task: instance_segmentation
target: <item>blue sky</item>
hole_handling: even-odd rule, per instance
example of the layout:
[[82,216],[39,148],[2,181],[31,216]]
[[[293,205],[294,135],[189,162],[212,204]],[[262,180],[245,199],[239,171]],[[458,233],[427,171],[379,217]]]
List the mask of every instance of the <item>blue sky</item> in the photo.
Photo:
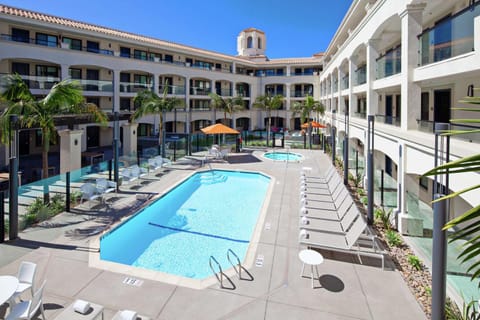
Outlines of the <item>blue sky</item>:
[[236,38],[241,30],[252,27],[265,31],[267,39],[266,55],[270,58],[309,57],[315,53],[324,52],[352,2],[351,0],[285,0],[281,1],[265,0],[205,0],[201,1],[183,0],[144,0],[140,1],[96,0],[67,1],[63,0],[0,0],[0,3],[13,6],[95,24],[200,48],[227,54],[236,55]]

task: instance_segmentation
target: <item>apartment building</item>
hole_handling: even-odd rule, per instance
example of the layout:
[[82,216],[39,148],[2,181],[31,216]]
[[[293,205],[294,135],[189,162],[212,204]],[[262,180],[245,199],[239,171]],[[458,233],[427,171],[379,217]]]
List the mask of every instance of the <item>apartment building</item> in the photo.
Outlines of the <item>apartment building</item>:
[[[396,0],[363,0],[353,2],[324,54],[324,69],[320,76],[320,100],[328,107],[325,119],[329,126],[327,132],[336,132],[336,145],[340,147],[348,132],[350,167],[355,167],[358,157],[365,160],[368,147],[372,150],[375,173],[375,186],[385,185],[383,195],[380,200],[376,191],[376,202],[394,210],[401,233],[413,236],[411,240],[428,263],[431,256],[432,239],[431,234],[433,216],[430,203],[434,185],[432,179],[422,178],[422,174],[435,166],[435,139],[434,128],[436,123],[448,123],[450,119],[460,119],[471,118],[473,114],[453,108],[465,106],[458,101],[480,86],[480,1],[459,0],[453,1],[431,0],[426,1]],[[480,134],[470,134],[450,138],[450,155],[451,160],[478,153],[480,149]],[[480,192],[468,192],[450,202],[449,218],[454,217],[479,204]],[[469,286],[469,276],[463,271],[467,268],[454,265],[454,259],[448,259],[449,285],[458,292]],[[478,183],[479,173],[450,175],[449,191],[457,191]],[[437,150],[446,151],[445,139],[439,137]],[[453,129],[465,130],[471,128],[467,125],[452,125]],[[466,295],[470,293],[478,298],[478,289],[472,288]],[[445,178],[438,183],[447,184]],[[437,160],[442,163],[442,153]]]
[[[267,47],[267,37],[263,31],[253,28],[242,30],[237,39],[238,55],[234,56],[196,48],[77,21],[12,7],[0,5],[0,74],[18,73],[26,82],[34,95],[41,97],[56,83],[65,78],[77,79],[82,85],[87,102],[94,103],[112,116],[113,112],[118,111],[120,115],[122,140],[128,135],[137,132],[139,136],[153,136],[159,133],[158,116],[145,117],[136,124],[129,124],[128,119],[135,108],[133,99],[139,90],[149,89],[160,95],[165,92],[184,101],[183,106],[166,115],[166,132],[194,133],[206,126],[223,120],[224,114],[211,109],[209,93],[213,92],[225,97],[242,96],[244,101],[245,109],[227,118],[228,124],[240,130],[264,129],[267,115],[263,112],[251,107],[257,96],[269,94],[279,94],[285,97],[282,108],[272,116],[275,126],[300,130],[300,119],[291,112],[292,105],[303,100],[308,95],[319,95],[318,75],[322,68],[322,54],[304,58],[269,59],[265,54]],[[73,129],[84,130],[81,140],[82,151],[112,144],[113,122],[106,128],[76,120],[74,124],[59,123],[59,130],[69,126]],[[40,152],[39,133],[35,130],[21,130],[19,155]],[[8,153],[0,161],[0,165],[6,165]],[[134,151],[136,143],[126,143],[133,148],[123,152]],[[52,151],[58,151],[58,146],[53,146]]]

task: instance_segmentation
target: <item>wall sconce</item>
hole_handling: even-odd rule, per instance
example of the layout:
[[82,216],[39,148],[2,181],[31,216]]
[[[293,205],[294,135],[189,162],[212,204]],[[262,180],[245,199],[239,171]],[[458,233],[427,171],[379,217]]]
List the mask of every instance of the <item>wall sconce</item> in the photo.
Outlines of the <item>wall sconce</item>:
[[467,92],[467,96],[469,97],[473,97],[474,95],[474,85],[472,84],[471,83],[468,87]]

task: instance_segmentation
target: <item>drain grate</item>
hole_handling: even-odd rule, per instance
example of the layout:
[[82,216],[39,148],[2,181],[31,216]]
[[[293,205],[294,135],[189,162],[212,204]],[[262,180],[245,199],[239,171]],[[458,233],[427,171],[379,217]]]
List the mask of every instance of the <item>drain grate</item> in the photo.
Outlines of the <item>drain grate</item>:
[[129,285],[136,286],[138,287],[142,285],[144,281],[142,280],[131,277],[126,277],[123,281],[123,283]]

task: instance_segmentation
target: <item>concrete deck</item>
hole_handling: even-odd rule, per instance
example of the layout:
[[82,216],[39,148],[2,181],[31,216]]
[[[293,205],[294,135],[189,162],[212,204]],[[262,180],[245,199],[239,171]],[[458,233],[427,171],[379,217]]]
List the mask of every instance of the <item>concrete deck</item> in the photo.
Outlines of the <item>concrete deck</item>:
[[[90,245],[106,230],[117,223],[133,210],[145,204],[147,199],[136,197],[135,192],[161,194],[194,171],[196,166],[181,165],[160,177],[151,174],[147,179],[152,181],[133,191],[129,185],[121,187],[122,192],[114,196],[109,207],[97,204],[90,211],[87,204],[75,209],[73,213],[63,213],[41,226],[25,230],[20,235],[20,239],[0,245],[0,275],[15,275],[22,260],[32,261],[38,264],[36,283],[48,279],[43,299],[47,318],[54,319],[62,310],[76,299],[83,299],[105,306],[104,317],[109,320],[120,309],[131,309],[154,319],[388,319],[426,319],[419,305],[391,261],[387,257],[385,270],[381,270],[379,258],[363,259],[361,265],[355,255],[342,255],[321,251],[326,260],[319,267],[320,277],[312,290],[310,278],[300,276],[302,264],[298,258],[299,187],[299,173],[304,166],[312,169],[307,175],[322,175],[330,160],[320,151],[296,151],[306,156],[302,163],[273,162],[261,157],[262,152],[256,151],[251,155],[231,156],[229,163],[211,163],[212,168],[257,170],[274,177],[275,182],[255,254],[264,256],[263,266],[246,266],[254,281],[239,280],[230,269],[228,273],[235,289],[221,289],[215,282],[205,289],[200,290],[97,268],[89,266]],[[0,310],[0,319],[8,312],[5,304]],[[128,276],[139,280],[133,284],[125,283]],[[305,274],[310,274],[307,267]]]

